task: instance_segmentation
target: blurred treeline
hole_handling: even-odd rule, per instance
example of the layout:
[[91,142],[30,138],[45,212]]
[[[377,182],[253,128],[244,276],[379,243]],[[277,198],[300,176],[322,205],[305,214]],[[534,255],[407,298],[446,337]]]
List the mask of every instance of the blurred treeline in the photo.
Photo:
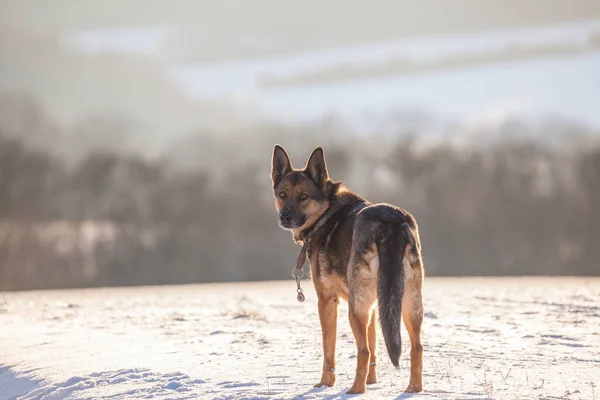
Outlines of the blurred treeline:
[[[549,120],[535,127],[514,119],[497,126],[479,127],[476,135],[458,143],[452,140],[429,141],[409,114],[397,118],[398,135],[357,136],[344,131],[343,125],[328,121],[311,126],[292,128],[263,123],[226,135],[195,131],[159,156],[150,157],[131,150],[135,145],[122,146],[127,140],[127,123],[115,124],[111,117],[83,122],[76,134],[64,134],[31,99],[5,99],[4,105],[18,101],[27,105],[0,115],[0,290],[94,286],[167,284],[226,281],[289,279],[299,248],[293,244],[290,234],[277,227],[269,178],[271,151],[276,142],[288,149],[295,167],[303,166],[312,147],[324,145],[331,176],[373,201],[396,203],[414,213],[420,225],[427,275],[596,275],[600,273],[600,143],[584,138],[600,136],[574,124]],[[448,129],[460,138],[460,128]]]

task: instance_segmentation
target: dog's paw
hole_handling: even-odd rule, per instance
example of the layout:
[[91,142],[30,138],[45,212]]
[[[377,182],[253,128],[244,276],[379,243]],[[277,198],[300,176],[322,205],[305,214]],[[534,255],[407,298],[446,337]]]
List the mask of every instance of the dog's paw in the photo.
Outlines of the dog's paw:
[[320,382],[314,385],[315,388],[320,387],[326,386],[329,387],[333,387],[335,384],[336,380],[336,376],[334,372],[326,370],[324,370],[322,374],[322,376]]
[[327,381],[322,381],[312,386],[315,388],[326,387],[333,387],[335,384],[335,377],[334,379]]
[[366,391],[366,387],[363,385],[354,385],[345,393],[348,394],[364,394]]
[[368,385],[372,384],[376,384],[377,382],[377,377],[375,375],[371,376],[370,375],[367,377],[366,384]]
[[422,390],[422,385],[412,384],[413,383],[409,384],[405,391],[405,393],[415,393],[423,391]]

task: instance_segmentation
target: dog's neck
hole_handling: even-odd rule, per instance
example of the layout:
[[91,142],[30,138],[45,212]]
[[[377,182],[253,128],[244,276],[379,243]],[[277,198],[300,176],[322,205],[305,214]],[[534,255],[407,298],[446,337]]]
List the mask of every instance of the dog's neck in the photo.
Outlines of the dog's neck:
[[366,202],[366,200],[348,191],[345,188],[341,182],[335,182],[335,189],[330,199],[330,205],[326,211],[310,226],[294,234],[294,241],[304,244],[303,248],[308,248],[311,244],[314,237],[331,221],[336,219],[335,216],[346,208],[348,212],[359,204]]
[[325,224],[332,214],[332,210],[335,206],[330,206],[312,225],[300,231],[296,234],[294,234],[294,241],[303,243],[305,248],[308,246],[312,238],[317,231]]

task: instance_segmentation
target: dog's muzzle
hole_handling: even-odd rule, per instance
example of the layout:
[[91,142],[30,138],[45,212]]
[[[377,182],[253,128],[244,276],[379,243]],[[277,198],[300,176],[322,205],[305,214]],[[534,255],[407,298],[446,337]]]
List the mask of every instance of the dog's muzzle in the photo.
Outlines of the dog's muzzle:
[[287,229],[294,229],[302,226],[305,222],[305,217],[303,216],[299,218],[294,218],[294,216],[289,213],[285,212],[283,212],[279,214],[279,224],[282,228]]

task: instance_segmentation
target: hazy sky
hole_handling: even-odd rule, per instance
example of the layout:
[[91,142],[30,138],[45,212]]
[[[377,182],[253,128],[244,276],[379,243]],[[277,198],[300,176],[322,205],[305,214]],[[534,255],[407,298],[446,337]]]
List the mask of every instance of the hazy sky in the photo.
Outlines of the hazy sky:
[[273,0],[249,1],[234,1],[228,0],[216,2],[185,0],[170,2],[155,0],[101,0],[76,2],[65,0],[1,0],[0,5],[1,20],[38,29],[84,29],[139,25],[168,25],[184,30],[196,43],[194,56],[196,60],[207,58],[226,58],[244,55],[245,47],[239,45],[240,38],[266,42],[264,52],[337,45],[365,41],[372,41],[416,35],[471,32],[491,29],[562,23],[600,18],[600,2],[596,0],[530,0],[526,2],[514,0],[476,0],[434,1],[380,0],[367,2],[337,0],[325,2],[313,0],[298,2],[284,2]]
[[[80,1],[54,0],[1,0],[0,5],[0,26],[15,30],[22,36],[5,34],[11,40],[0,40],[0,54],[5,60],[0,67],[0,90],[21,90],[33,95],[53,119],[69,125],[91,116],[121,112],[132,117],[147,137],[151,131],[163,137],[185,133],[204,125],[237,126],[230,107],[241,107],[244,113],[279,118],[289,122],[320,117],[330,111],[361,119],[364,113],[393,111],[393,107],[413,108],[467,121],[498,120],[512,113],[557,113],[570,118],[600,125],[600,117],[592,105],[600,103],[600,57],[592,44],[589,49],[567,49],[563,54],[507,60],[407,74],[402,63],[406,54],[451,53],[470,46],[484,53],[497,46],[485,37],[527,29],[537,30],[529,44],[552,39],[560,47],[565,40],[578,44],[579,36],[568,28],[600,24],[600,1],[494,0],[419,1],[327,2],[234,1],[209,2],[205,1],[111,0]],[[83,48],[97,50],[93,55],[77,54],[55,45],[57,38],[71,38],[83,32]],[[141,50],[142,56],[97,54],[111,40],[127,50]],[[353,68],[380,62],[385,70],[387,63],[401,66],[386,75],[368,70],[353,75]],[[263,79],[280,76],[291,78],[279,85],[263,85]],[[218,101],[216,108],[223,106],[222,114],[204,104],[198,106],[198,100]],[[46,48],[29,36],[47,39]],[[523,36],[517,35],[512,44],[523,45]],[[136,28],[124,36],[122,29]],[[308,76],[297,75],[303,67]],[[167,29],[165,37],[157,27]]]

